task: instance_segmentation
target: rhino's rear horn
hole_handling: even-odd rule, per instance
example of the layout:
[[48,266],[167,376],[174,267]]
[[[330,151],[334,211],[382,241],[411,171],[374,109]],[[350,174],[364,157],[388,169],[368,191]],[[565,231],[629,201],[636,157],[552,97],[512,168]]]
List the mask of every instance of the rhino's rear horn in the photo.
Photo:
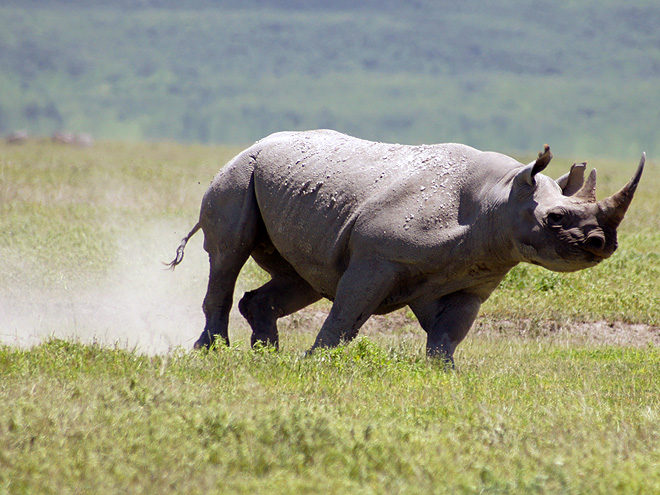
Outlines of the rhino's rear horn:
[[574,195],[575,198],[581,199],[588,202],[595,203],[596,201],[596,190],[597,174],[596,169],[592,169],[592,170],[586,180],[582,186]]
[[618,227],[623,219],[628,208],[632,200],[640,180],[644,168],[646,155],[647,154],[643,153],[635,174],[628,183],[619,191],[613,195],[605,199],[600,202],[600,208],[606,220],[610,222],[614,227]]
[[561,188],[565,196],[571,196],[581,189],[584,182],[584,174],[586,167],[586,162],[581,163],[574,163],[571,168],[569,173],[565,174],[556,181]]

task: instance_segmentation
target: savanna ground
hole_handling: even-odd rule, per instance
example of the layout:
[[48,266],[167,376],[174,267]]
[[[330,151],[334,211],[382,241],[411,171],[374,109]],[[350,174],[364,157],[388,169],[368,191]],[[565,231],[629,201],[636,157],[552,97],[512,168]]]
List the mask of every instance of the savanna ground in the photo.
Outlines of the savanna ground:
[[[282,351],[248,351],[249,332],[239,315],[232,318],[232,347],[199,353],[188,350],[204,326],[200,306],[205,290],[207,264],[200,234],[189,243],[184,263],[173,273],[162,268],[196,219],[200,199],[211,177],[238,149],[174,145],[101,143],[90,149],[64,148],[44,141],[20,146],[0,145],[0,484],[3,493],[660,493],[660,219],[660,174],[651,156],[634,202],[620,230],[620,248],[612,258],[592,270],[560,275],[524,264],[514,269],[484,307],[479,321],[457,353],[457,371],[449,371],[423,357],[424,335],[406,310],[370,320],[355,343],[301,360],[301,351],[310,345],[329,305],[323,302],[285,320],[281,327]],[[615,191],[633,174],[638,155],[623,163],[593,160],[599,171],[599,198]],[[266,280],[256,267],[248,264],[239,282],[241,292]],[[557,178],[573,162],[557,158],[546,173]]]

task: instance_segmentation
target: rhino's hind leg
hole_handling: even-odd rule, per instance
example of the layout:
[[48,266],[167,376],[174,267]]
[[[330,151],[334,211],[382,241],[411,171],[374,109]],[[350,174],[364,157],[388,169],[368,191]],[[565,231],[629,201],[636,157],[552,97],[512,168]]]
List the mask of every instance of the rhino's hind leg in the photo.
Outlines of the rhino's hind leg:
[[194,346],[196,348],[210,347],[217,337],[221,338],[224,344],[229,345],[228,327],[230,311],[232,306],[233,294],[236,281],[241,268],[249,256],[249,253],[243,253],[241,257],[224,255],[216,250],[209,252],[210,272],[207,292],[203,304],[203,308],[206,318],[206,324],[204,330]]
[[204,248],[209,255],[210,269],[208,287],[203,306],[207,322],[204,329],[194,348],[209,347],[219,337],[229,346],[228,325],[235,284],[241,269],[258,243],[261,234],[262,226],[252,182],[247,182],[251,176],[239,173],[230,167],[226,173],[220,176],[204,197],[200,220],[204,235]]
[[249,323],[252,329],[251,345],[254,346],[258,342],[278,347],[278,340],[277,319],[295,312],[322,298],[309,284],[296,274],[273,276],[273,279],[258,289],[245,293],[239,304],[239,310]]
[[427,333],[427,356],[442,359],[453,365],[453,356],[457,346],[465,337],[474,323],[483,300],[475,294],[460,291],[443,297],[436,301],[416,302],[410,305],[420,324]]

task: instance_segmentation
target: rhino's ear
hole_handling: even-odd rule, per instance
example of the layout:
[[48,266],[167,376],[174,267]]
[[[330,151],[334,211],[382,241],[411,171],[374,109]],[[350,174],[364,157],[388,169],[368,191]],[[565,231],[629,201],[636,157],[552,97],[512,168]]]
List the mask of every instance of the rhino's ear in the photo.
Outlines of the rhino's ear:
[[556,181],[561,188],[565,196],[571,196],[578,192],[584,183],[584,174],[587,163],[583,162],[584,163],[574,163],[571,168],[569,173],[565,174]]
[[539,173],[545,169],[550,162],[553,156],[548,145],[546,144],[543,151],[538,153],[538,158],[533,162],[527,165],[517,174],[516,179],[517,181],[521,181],[531,186],[535,185],[535,181],[534,177]]

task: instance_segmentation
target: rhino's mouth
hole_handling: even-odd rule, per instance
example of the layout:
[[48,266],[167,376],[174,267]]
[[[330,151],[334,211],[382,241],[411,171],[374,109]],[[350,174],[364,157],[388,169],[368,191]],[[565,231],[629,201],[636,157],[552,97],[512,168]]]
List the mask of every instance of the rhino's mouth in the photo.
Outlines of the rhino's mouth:
[[585,268],[589,268],[597,265],[603,261],[607,256],[596,254],[584,249],[580,249],[579,256],[572,256],[571,259],[572,260],[576,270],[580,270]]
[[587,239],[585,243],[579,247],[582,257],[593,266],[611,257],[616,250],[616,242],[613,248],[607,247],[604,241],[596,246]]
[[583,266],[587,267],[594,266],[598,264],[608,257],[603,255],[599,253],[595,253],[588,249],[587,249],[582,246],[574,246],[573,252],[570,256],[569,259],[575,260],[575,262]]
[[602,233],[596,232],[586,235],[569,231],[562,231],[557,235],[559,243],[556,247],[557,254],[568,262],[572,261],[586,268],[597,264],[610,257],[616,249],[616,240],[612,245]]
[[528,261],[533,264],[553,271],[562,272],[571,272],[595,266],[602,262],[606,257],[601,256],[580,248],[579,246],[573,245],[568,248],[564,245],[562,251],[556,250],[556,257],[552,257],[545,259],[532,258]]
[[598,264],[607,258],[592,253],[586,252],[586,258],[587,262],[591,263],[594,265]]

